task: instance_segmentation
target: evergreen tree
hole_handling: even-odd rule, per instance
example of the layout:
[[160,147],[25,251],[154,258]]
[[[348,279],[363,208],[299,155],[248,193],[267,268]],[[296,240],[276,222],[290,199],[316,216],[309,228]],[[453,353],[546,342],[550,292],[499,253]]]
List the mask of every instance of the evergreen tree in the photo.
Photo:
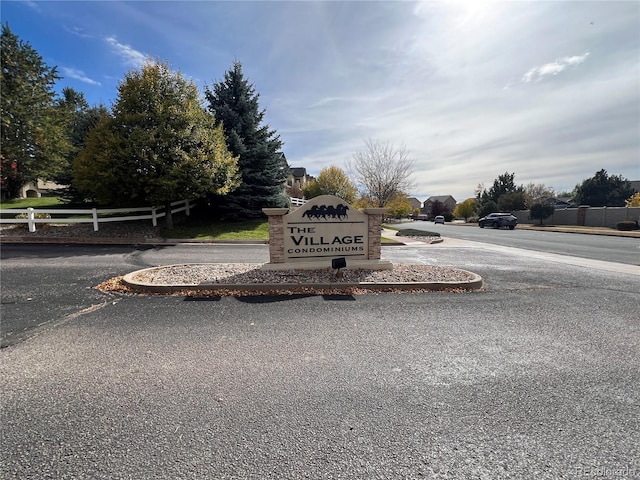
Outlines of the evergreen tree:
[[63,169],[54,179],[58,184],[65,186],[60,195],[68,202],[81,202],[85,199],[83,194],[72,185],[73,179],[73,161],[80,151],[86,146],[86,142],[89,131],[95,128],[101,118],[110,116],[106,106],[90,107],[83,94],[69,87],[62,89],[62,97],[58,102],[58,108],[60,109],[65,122],[65,130],[71,146],[65,158],[65,163]]
[[596,173],[593,177],[585,180],[580,184],[576,186],[574,193],[574,201],[578,204],[589,205],[594,207],[603,206],[625,206],[625,201],[635,192],[628,179],[615,175],[608,175],[606,170],[602,169]]
[[526,210],[526,198],[524,192],[520,191],[505,193],[501,195],[498,199],[497,205],[499,211],[504,212],[509,212],[521,210]]
[[[476,192],[478,203],[478,208],[480,216],[484,216],[489,213],[493,213],[488,209],[493,208],[494,212],[501,207],[507,210],[516,210],[525,208],[525,204],[524,187],[516,185],[514,181],[515,174],[506,172],[502,175],[500,175],[494,181],[492,187],[488,190],[479,188]],[[501,205],[500,197],[504,197]]]
[[55,67],[48,67],[38,53],[27,43],[20,40],[5,23],[2,27],[0,46],[0,62],[2,67],[0,73],[0,151],[2,187],[10,197],[17,196],[20,188],[27,182],[39,179],[51,179],[64,168],[65,155],[69,147],[67,138],[64,134],[64,122],[55,104],[56,96],[53,88],[56,81],[60,78]]
[[100,203],[114,205],[149,204],[166,206],[167,228],[172,228],[169,204],[173,201],[212,192],[223,194],[236,187],[239,181],[237,173],[237,159],[227,149],[222,128],[200,103],[199,93],[194,83],[186,80],[180,73],[171,71],[166,63],[146,63],[140,70],[131,70],[118,87],[118,94],[111,117],[103,118],[88,136],[86,146],[76,159],[74,166],[74,182],[79,189]]
[[285,194],[285,183],[289,170],[285,157],[281,152],[282,143],[279,136],[266,125],[261,125],[266,111],[259,109],[259,95],[255,91],[254,86],[245,79],[240,62],[234,62],[233,67],[225,73],[224,80],[205,90],[205,96],[209,104],[209,109],[222,124],[230,152],[239,158],[238,165],[242,178],[240,186],[227,196],[214,199],[224,216],[238,218],[253,218],[263,216],[262,207],[288,207],[289,201]]

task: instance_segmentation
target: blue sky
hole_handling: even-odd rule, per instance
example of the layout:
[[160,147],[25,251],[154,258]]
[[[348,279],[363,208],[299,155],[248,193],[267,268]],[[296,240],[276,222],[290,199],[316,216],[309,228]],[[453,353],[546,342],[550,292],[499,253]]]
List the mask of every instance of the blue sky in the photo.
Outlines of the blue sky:
[[0,16],[21,39],[30,43],[50,66],[57,66],[63,78],[57,87],[70,86],[84,93],[89,103],[111,105],[124,74],[150,57],[165,61],[203,88],[221,80],[235,59],[242,63],[245,76],[255,85],[268,124],[280,134],[289,163],[316,176],[324,166],[342,167],[369,138],[406,146],[415,162],[415,190],[409,193],[424,201],[429,195],[453,195],[459,202],[471,196],[480,182],[488,188],[501,173],[514,172],[516,184],[541,183],[559,190],[568,190],[600,170],[640,181],[640,1],[518,1],[454,0],[434,2],[384,1],[263,2],[171,1],[118,2],[114,1],[2,1]]

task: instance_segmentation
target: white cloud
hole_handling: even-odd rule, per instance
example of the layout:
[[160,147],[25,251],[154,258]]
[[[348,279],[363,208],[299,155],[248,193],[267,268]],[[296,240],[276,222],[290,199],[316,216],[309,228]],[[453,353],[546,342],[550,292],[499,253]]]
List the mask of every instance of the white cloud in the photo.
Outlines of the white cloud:
[[86,76],[86,75],[83,71],[73,68],[65,67],[61,67],[63,74],[67,77],[72,78],[91,85],[97,86],[101,86],[101,83]]
[[85,30],[83,28],[75,26],[74,27],[70,27],[64,26],[64,30],[72,34],[81,38],[93,38],[93,36],[89,34],[87,34]]
[[[55,8],[78,13],[63,17],[68,24],[82,26],[65,32],[92,62],[80,65],[76,49],[61,48],[53,55],[58,64],[77,65],[88,77],[102,80],[104,89],[87,89],[90,103],[115,92],[123,64],[141,66],[150,52],[206,83],[217,82],[235,59],[242,61],[246,76],[260,95],[260,107],[266,109],[265,122],[281,135],[288,160],[316,175],[327,165],[343,166],[368,138],[406,145],[416,163],[416,197],[450,194],[460,201],[470,196],[480,181],[488,185],[502,172],[515,172],[517,183],[544,183],[559,190],[568,189],[602,169],[637,180],[640,148],[640,93],[637,87],[640,42],[636,31],[640,10],[639,2],[525,2],[474,0],[423,1],[418,2],[187,2],[178,10],[172,2],[61,2]],[[77,39],[88,32],[100,39],[101,45]]]
[[119,43],[113,35],[105,38],[106,42],[113,47],[115,52],[123,59],[126,65],[139,68],[144,65],[148,58],[148,56],[135,49],[129,45]]
[[567,67],[577,65],[583,63],[587,58],[590,52],[587,52],[579,56],[563,57],[558,59],[554,62],[548,63],[540,66],[534,67],[522,76],[522,82],[527,83],[534,81],[540,81],[544,76],[551,75],[556,75],[564,71]]

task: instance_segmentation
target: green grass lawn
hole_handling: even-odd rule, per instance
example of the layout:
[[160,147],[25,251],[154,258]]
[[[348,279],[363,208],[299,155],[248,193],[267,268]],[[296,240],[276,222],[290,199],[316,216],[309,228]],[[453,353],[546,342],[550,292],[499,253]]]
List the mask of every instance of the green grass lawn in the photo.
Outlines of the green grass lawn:
[[400,228],[393,226],[385,224],[384,228],[391,230],[397,231],[396,235],[403,236],[418,236],[441,237],[440,233],[436,232],[426,231],[409,228]]
[[186,239],[209,240],[268,240],[268,224],[267,220],[258,219],[233,222],[227,221],[208,221],[201,219],[181,225],[176,225],[173,230],[161,229],[161,235],[165,238]]
[[60,206],[62,203],[61,199],[57,197],[41,197],[39,198],[25,198],[6,200],[0,202],[0,209],[11,209],[16,208],[16,209],[33,207],[31,208],[52,208]]

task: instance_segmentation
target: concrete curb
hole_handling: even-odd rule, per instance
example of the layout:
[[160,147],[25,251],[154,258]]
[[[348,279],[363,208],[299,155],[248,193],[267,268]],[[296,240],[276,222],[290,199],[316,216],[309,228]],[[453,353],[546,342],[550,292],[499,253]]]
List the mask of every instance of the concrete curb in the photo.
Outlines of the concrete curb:
[[604,228],[593,227],[589,228],[553,226],[523,224],[516,227],[521,229],[548,232],[552,232],[582,234],[625,237],[640,238],[640,231],[630,231],[612,230]]
[[137,293],[162,294],[168,294],[188,291],[193,292],[203,292],[214,293],[218,291],[226,291],[230,290],[244,292],[271,292],[286,291],[296,293],[310,293],[326,290],[337,290],[353,288],[358,288],[376,291],[395,290],[401,290],[405,291],[416,290],[443,291],[448,290],[455,290],[474,291],[483,288],[483,278],[479,275],[465,270],[455,269],[472,275],[472,279],[467,281],[417,282],[390,282],[386,283],[364,282],[299,283],[223,284],[212,283],[171,285],[162,285],[132,280],[135,275],[148,270],[156,270],[163,267],[151,267],[129,273],[123,277],[122,283]]

